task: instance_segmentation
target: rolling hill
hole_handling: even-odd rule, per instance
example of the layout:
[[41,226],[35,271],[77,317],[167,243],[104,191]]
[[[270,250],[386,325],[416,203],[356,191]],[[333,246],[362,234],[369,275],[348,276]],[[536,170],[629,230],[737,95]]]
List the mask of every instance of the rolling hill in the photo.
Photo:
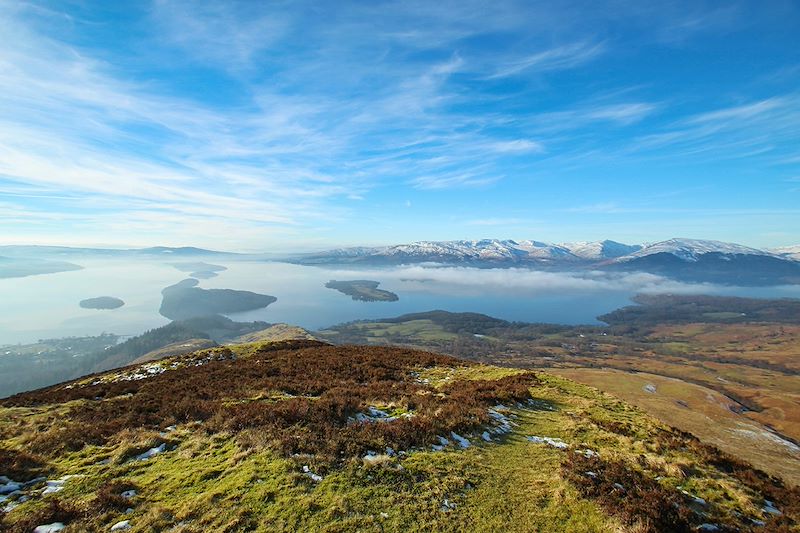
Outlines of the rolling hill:
[[0,529],[25,533],[39,527],[68,531],[532,531],[596,532],[619,531],[791,531],[800,521],[800,491],[597,390],[551,374],[483,365],[406,348],[333,346],[312,340],[246,344],[212,349],[116,370],[16,396],[0,401]]

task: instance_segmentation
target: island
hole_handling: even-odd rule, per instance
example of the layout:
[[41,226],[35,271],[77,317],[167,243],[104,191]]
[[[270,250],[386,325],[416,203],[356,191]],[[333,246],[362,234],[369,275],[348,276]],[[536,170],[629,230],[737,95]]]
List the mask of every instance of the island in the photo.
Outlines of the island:
[[389,291],[376,288],[381,284],[379,282],[368,280],[346,280],[342,281],[332,280],[325,284],[325,287],[336,290],[346,295],[351,296],[353,300],[360,301],[374,302],[381,301],[386,302],[399,300],[398,295]]
[[82,266],[62,261],[55,261],[33,258],[21,258],[0,256],[0,279],[7,278],[13,278],[56,273],[78,270],[84,269]]
[[199,283],[197,279],[189,278],[162,290],[162,303],[159,311],[161,315],[172,320],[184,320],[189,318],[247,311],[263,308],[278,300],[273,296],[260,294],[248,291],[225,289],[204,289],[197,287]]
[[110,310],[119,308],[125,305],[124,301],[118,298],[109,296],[101,296],[99,297],[91,298],[80,301],[79,304],[81,308],[101,310]]
[[177,269],[183,272],[189,272],[189,274],[192,278],[201,279],[209,279],[217,276],[219,272],[227,270],[226,266],[212,264],[200,261],[195,262],[189,262],[173,263],[172,266]]

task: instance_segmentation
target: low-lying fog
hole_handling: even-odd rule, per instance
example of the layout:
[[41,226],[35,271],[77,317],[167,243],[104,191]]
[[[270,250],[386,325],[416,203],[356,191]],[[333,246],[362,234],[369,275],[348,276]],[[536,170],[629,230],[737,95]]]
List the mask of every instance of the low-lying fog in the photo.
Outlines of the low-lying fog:
[[[427,265],[376,269],[340,269],[300,266],[283,263],[209,260],[228,269],[209,279],[200,279],[198,287],[248,290],[277,297],[277,301],[266,308],[229,315],[236,321],[286,322],[317,330],[344,321],[395,316],[405,313],[437,309],[480,312],[508,320],[567,323],[596,323],[596,316],[627,304],[631,296],[639,292],[697,293],[773,297],[777,296],[800,297],[800,287],[742,288],[680,283],[646,273],[613,274],[593,272],[575,273],[542,272],[523,269],[484,269]],[[0,292],[3,296],[3,309],[0,313],[0,344],[30,342],[43,338],[94,335],[106,332],[132,336],[170,321],[158,314],[162,289],[190,275],[165,261],[80,258],[74,261],[85,269],[19,278],[0,279]],[[361,302],[323,286],[330,280],[366,279],[381,282],[380,288],[396,293],[400,299],[395,302]],[[114,309],[87,309],[79,306],[80,301],[106,295],[123,300],[124,306]]]

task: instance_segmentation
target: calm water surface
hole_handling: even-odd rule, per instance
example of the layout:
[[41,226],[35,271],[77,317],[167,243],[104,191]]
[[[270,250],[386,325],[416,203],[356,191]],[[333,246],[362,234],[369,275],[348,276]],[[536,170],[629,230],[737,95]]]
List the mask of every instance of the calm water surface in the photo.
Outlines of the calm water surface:
[[[247,290],[276,296],[278,301],[264,309],[230,315],[234,320],[247,321],[285,322],[316,330],[351,320],[391,317],[406,313],[437,309],[478,312],[509,320],[573,324],[596,323],[596,316],[629,303],[632,295],[640,291],[708,293],[771,297],[800,297],[800,287],[759,288],[755,289],[686,285],[643,274],[620,275],[547,273],[513,269],[438,268],[417,266],[384,269],[350,270],[310,267],[278,263],[219,261],[229,269],[215,278],[200,281],[201,288],[225,288]],[[159,261],[77,260],[85,270],[21,278],[0,280],[2,307],[0,311],[0,344],[32,342],[41,338],[93,335],[108,332],[125,335],[134,335],[170,322],[158,314],[162,288],[188,277],[168,264]],[[324,283],[332,279],[369,279],[381,282],[381,288],[397,293],[401,299],[396,302],[357,302],[338,292],[324,287]],[[127,302],[123,308],[106,311],[81,309],[78,304],[80,300],[96,296],[116,296]]]

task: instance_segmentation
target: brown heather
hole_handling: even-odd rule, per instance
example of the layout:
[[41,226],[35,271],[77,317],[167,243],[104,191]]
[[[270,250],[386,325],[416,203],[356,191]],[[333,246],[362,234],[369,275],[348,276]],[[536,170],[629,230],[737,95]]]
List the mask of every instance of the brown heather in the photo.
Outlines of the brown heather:
[[[270,445],[286,455],[313,454],[320,469],[364,453],[369,450],[406,449],[434,443],[437,435],[446,435],[453,431],[470,431],[490,422],[486,408],[497,403],[512,403],[530,399],[530,388],[538,383],[532,372],[505,377],[495,381],[456,381],[438,390],[417,381],[412,371],[434,366],[447,367],[471,365],[453,358],[409,349],[381,347],[330,346],[310,340],[262,346],[247,357],[237,359],[228,348],[217,348],[192,354],[193,361],[210,355],[227,357],[199,366],[187,366],[137,381],[108,382],[95,385],[56,386],[11,397],[0,404],[6,406],[34,406],[78,400],[62,422],[33,438],[28,445],[32,452],[51,457],[65,450],[76,451],[89,444],[102,445],[124,430],[142,429],[159,430],[174,424],[200,421],[209,433],[224,431],[236,435],[243,446]],[[366,412],[369,406],[392,406],[414,415],[387,423],[352,423],[352,417],[359,412]]]

